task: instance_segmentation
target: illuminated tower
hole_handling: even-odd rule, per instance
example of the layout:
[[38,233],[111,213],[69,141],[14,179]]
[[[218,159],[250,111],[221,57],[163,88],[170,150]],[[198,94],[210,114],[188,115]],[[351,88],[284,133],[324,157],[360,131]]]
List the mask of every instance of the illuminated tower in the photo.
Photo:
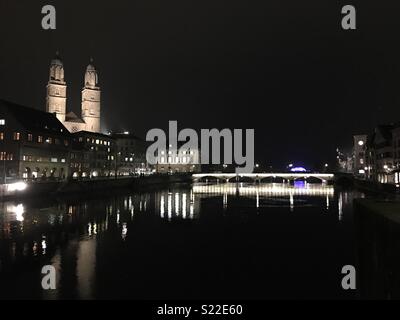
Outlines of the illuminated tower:
[[47,87],[46,107],[46,111],[51,113],[55,113],[57,117],[61,122],[65,121],[66,107],[66,95],[67,87],[66,83],[64,79],[64,74],[63,63],[60,58],[57,51],[55,58],[51,61],[49,79]]
[[98,75],[96,70],[93,64],[93,60],[91,58],[90,63],[87,67],[85,75],[84,86],[82,93],[82,119],[86,122],[86,131],[96,132],[100,132],[100,99],[101,91],[98,86]]

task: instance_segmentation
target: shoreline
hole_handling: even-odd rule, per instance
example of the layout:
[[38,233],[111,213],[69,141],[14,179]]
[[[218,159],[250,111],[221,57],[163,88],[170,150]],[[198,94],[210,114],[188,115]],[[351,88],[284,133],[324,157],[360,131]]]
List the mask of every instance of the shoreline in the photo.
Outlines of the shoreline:
[[185,174],[180,175],[156,175],[152,176],[112,179],[106,179],[88,180],[82,181],[76,180],[57,182],[59,181],[35,182],[27,183],[27,186],[25,190],[11,192],[7,194],[3,194],[0,198],[0,202],[18,199],[27,199],[37,197],[55,196],[53,197],[84,195],[85,197],[93,195],[106,195],[125,190],[128,191],[150,190],[156,187],[161,187],[173,184],[191,184],[192,180],[191,175]]

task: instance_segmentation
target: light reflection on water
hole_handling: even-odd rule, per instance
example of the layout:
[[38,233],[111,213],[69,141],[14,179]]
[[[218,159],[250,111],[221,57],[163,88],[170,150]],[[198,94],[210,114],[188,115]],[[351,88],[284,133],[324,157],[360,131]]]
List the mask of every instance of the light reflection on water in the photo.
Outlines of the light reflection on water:
[[[343,220],[346,214],[351,211],[350,205],[354,195],[353,192],[336,192],[333,186],[328,185],[303,183],[292,186],[285,184],[265,184],[228,183],[224,184],[196,184],[189,188],[174,189],[93,200],[50,202],[42,201],[8,202],[0,204],[0,273],[8,277],[19,276],[12,271],[15,266],[21,267],[22,273],[25,265],[34,263],[35,270],[45,264],[53,264],[61,276],[57,278],[58,290],[50,293],[37,290],[37,282],[21,284],[15,287],[16,292],[38,292],[33,297],[44,298],[93,298],[97,296],[96,288],[98,280],[97,272],[100,247],[105,256],[113,256],[113,250],[123,250],[124,243],[129,243],[129,238],[137,236],[136,221],[145,221],[144,226],[158,220],[169,225],[183,221],[195,223],[205,214],[210,215],[208,209],[202,209],[204,204],[209,205],[217,212],[233,212],[239,208],[250,214],[254,213],[263,215],[277,209],[295,213],[297,209],[315,207],[320,209],[322,213],[332,210],[336,211],[337,220]],[[113,248],[103,249],[105,241],[112,243]],[[159,228],[168,228],[161,224]]]

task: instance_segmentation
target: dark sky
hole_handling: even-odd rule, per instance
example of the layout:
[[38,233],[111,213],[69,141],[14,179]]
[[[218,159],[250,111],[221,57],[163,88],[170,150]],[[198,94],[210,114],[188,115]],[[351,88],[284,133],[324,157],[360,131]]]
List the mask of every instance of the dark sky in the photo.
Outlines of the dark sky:
[[[307,165],[317,165],[334,160],[336,146],[350,146],[352,134],[368,131],[378,123],[400,120],[400,5],[398,0],[363,1],[293,0],[258,1],[214,0],[162,0],[64,1],[0,0],[0,97],[40,109],[45,109],[45,89],[50,61],[58,48],[63,59],[68,89],[68,109],[80,112],[80,96],[85,68],[92,55],[99,72],[100,84],[102,88],[102,124],[104,129],[120,128],[144,136],[148,129],[158,127],[165,128],[170,120],[178,120],[179,127],[204,128],[254,128],[256,132],[256,157],[258,162],[276,165],[292,162]],[[352,3],[357,9],[357,31],[345,31],[341,29],[341,6]],[[41,30],[41,7],[46,4],[54,4],[57,10],[57,31]]]

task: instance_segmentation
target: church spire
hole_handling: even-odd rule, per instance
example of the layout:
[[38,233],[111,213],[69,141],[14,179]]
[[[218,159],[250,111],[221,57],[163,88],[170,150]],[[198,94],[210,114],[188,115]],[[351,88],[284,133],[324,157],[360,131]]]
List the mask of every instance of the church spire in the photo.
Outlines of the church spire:
[[98,74],[96,69],[93,63],[93,59],[94,58],[90,57],[90,62],[86,69],[84,80],[84,87],[82,91],[82,119],[86,122],[86,131],[96,132],[100,132],[101,128],[100,127],[101,100],[101,91],[98,85]]
[[49,80],[52,81],[60,82],[64,82],[64,74],[63,63],[60,57],[59,52],[57,49],[55,57],[51,60],[50,71]]
[[94,58],[90,57],[90,62],[86,69],[85,77],[84,82],[85,87],[94,88],[96,88],[98,83],[98,75],[95,67],[93,63],[93,59]]
[[51,60],[49,74],[49,80],[47,85],[46,106],[46,111],[51,113],[55,113],[57,117],[60,121],[65,121],[66,106],[66,102],[67,96],[66,97],[67,86],[64,77],[64,72],[63,63],[61,59],[58,51],[57,50],[55,57]]

